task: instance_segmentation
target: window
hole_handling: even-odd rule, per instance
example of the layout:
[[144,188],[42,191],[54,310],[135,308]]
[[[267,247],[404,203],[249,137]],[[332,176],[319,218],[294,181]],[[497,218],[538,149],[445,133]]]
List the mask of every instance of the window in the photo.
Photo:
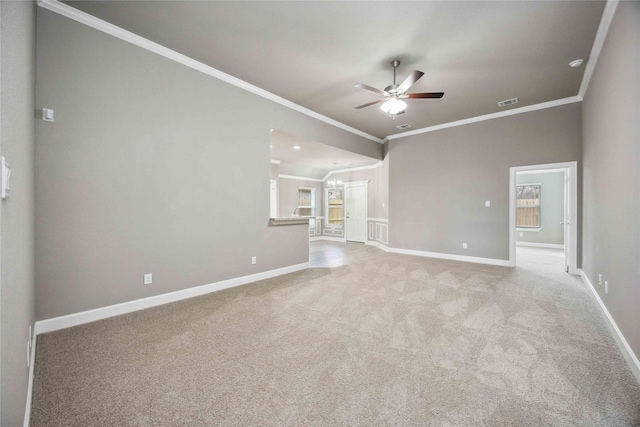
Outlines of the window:
[[297,212],[300,217],[310,217],[315,216],[315,189],[306,187],[299,187],[298,192],[298,201]]
[[540,204],[541,184],[525,184],[516,186],[516,227],[521,228],[540,228]]
[[325,222],[326,226],[331,227],[340,228],[343,224],[344,210],[343,191],[340,189],[325,189]]

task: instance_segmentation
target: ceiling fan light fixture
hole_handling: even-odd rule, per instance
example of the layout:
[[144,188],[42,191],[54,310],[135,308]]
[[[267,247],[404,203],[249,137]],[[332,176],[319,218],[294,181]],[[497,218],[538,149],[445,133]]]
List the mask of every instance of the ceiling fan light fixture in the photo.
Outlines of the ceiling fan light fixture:
[[355,84],[355,87],[369,91],[383,96],[383,98],[376,101],[371,102],[355,107],[358,110],[382,103],[380,109],[386,113],[395,120],[396,115],[404,113],[407,106],[407,104],[399,98],[434,98],[438,99],[443,97],[444,92],[418,93],[408,93],[408,91],[424,74],[422,71],[414,70],[399,84],[396,83],[396,69],[400,64],[400,60],[395,60],[390,63],[393,69],[393,85],[387,86],[384,91],[362,83]]
[[406,109],[407,105],[405,102],[395,97],[392,97],[381,105],[380,108],[386,113],[390,115],[394,115],[398,114],[402,112]]
[[575,60],[570,62],[569,65],[570,67],[575,68],[579,67],[583,64],[584,60],[582,59],[577,59]]

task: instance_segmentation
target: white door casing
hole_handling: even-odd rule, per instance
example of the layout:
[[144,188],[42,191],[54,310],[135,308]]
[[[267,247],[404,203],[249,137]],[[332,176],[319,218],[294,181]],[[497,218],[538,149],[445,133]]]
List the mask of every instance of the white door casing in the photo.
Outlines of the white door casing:
[[575,275],[579,274],[577,254],[578,250],[578,245],[577,238],[578,234],[577,223],[577,213],[578,209],[577,198],[577,161],[557,163],[533,165],[513,167],[510,168],[509,203],[509,266],[516,267],[516,216],[515,201],[516,173],[523,172],[539,171],[548,172],[556,169],[565,171],[566,180],[566,184],[565,188],[567,193],[565,197],[566,210],[565,221],[565,262],[567,265],[568,273]]
[[270,217],[273,218],[277,218],[278,216],[278,207],[277,184],[277,180],[270,180]]
[[564,175],[563,198],[564,196],[563,203],[564,207],[563,214],[563,233],[564,255],[564,271],[569,273],[569,254],[568,233],[570,222],[571,212],[570,203],[568,203],[568,196],[570,192],[569,186],[570,182],[569,174],[567,170],[565,170]]

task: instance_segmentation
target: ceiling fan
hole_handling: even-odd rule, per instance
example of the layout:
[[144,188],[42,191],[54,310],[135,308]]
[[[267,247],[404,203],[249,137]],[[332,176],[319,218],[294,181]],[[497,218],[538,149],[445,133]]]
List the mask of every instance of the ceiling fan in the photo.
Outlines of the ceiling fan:
[[387,86],[384,90],[380,90],[362,83],[355,84],[355,87],[373,92],[378,94],[383,95],[383,99],[371,102],[355,107],[355,109],[362,109],[376,104],[383,103],[380,107],[384,112],[394,119],[396,115],[404,113],[407,105],[402,99],[429,98],[442,98],[445,92],[417,93],[406,93],[410,88],[414,84],[425,74],[423,72],[415,70],[400,84],[396,84],[396,69],[400,64],[400,60],[393,60],[390,64],[393,68],[393,85]]

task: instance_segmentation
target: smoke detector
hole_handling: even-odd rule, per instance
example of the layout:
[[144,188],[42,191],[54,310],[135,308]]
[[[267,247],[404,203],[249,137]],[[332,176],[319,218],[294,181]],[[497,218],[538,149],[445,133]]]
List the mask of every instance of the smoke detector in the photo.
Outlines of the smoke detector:
[[510,105],[517,104],[518,102],[518,98],[513,98],[511,99],[498,102],[498,106],[501,107],[509,106]]
[[402,130],[411,128],[411,125],[407,124],[402,124],[395,127],[399,129],[401,129]]

